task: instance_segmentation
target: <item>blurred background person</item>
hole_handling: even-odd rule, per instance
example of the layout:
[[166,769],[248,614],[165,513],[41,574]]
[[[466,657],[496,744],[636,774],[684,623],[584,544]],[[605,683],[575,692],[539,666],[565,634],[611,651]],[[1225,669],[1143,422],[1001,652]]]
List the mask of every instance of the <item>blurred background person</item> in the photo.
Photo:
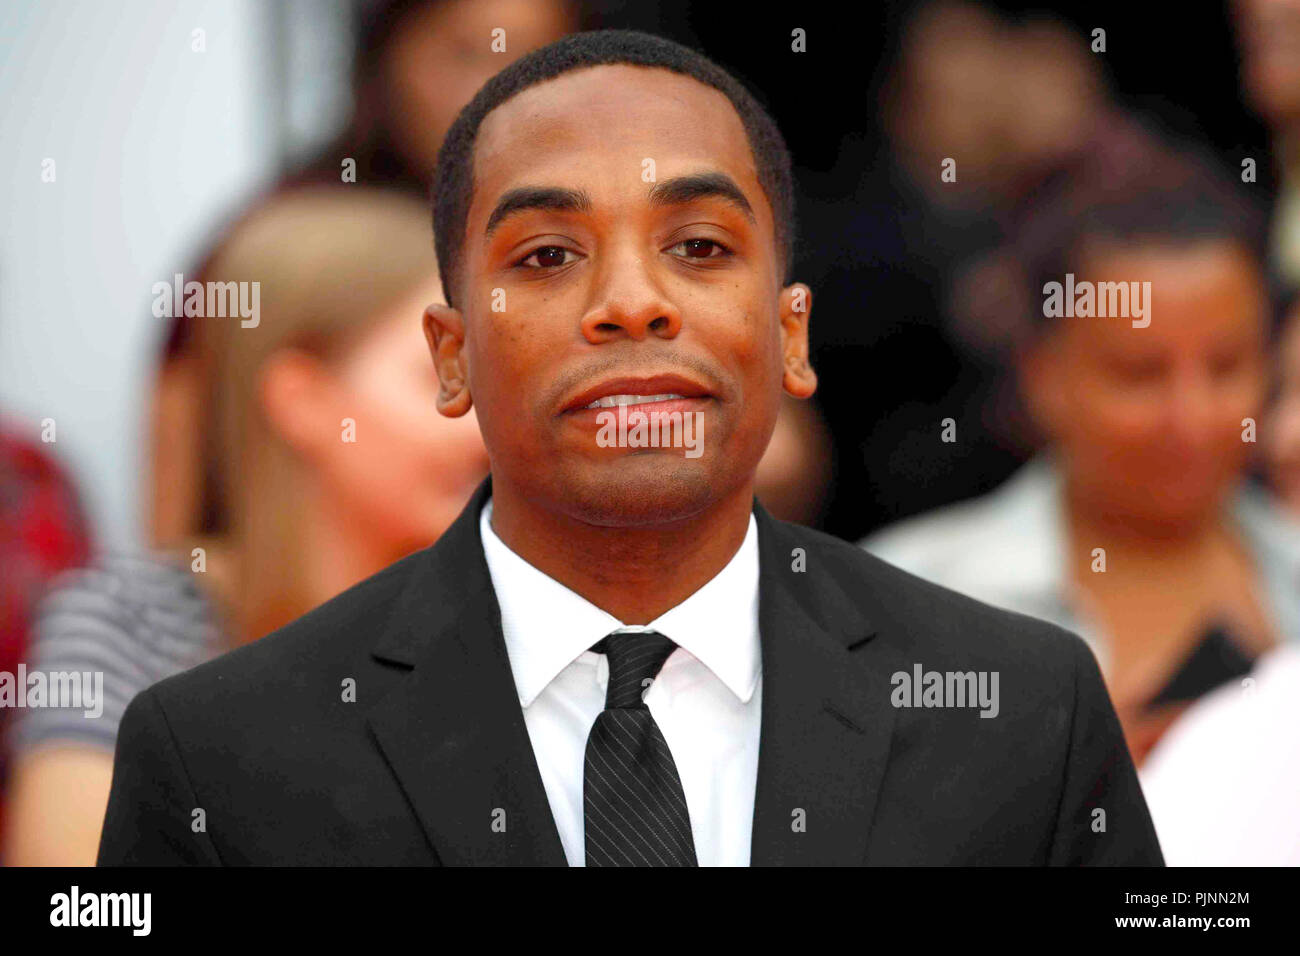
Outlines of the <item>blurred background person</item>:
[[341,183],[343,160],[356,160],[356,182],[403,189],[426,199],[441,142],[457,113],[489,78],[517,58],[580,28],[583,8],[574,0],[380,0],[357,5],[352,76],[352,115],[337,137],[287,178],[291,185],[306,181]]
[[[582,7],[571,0],[372,0],[355,6],[351,63],[351,107],[338,135],[284,175],[273,189],[295,189],[304,185],[362,185],[397,190],[426,202],[438,148],[453,118],[483,82],[514,59],[579,27]],[[202,405],[197,350],[186,347],[193,325],[181,316],[173,323],[150,401],[152,484],[147,493],[149,541],[167,547],[198,510],[201,477],[197,469],[203,459],[194,446],[203,433],[195,425]],[[505,50],[493,49],[494,30],[503,30]],[[355,163],[354,175],[345,180],[344,160]]]
[[[1300,531],[1262,489],[1246,481],[1268,383],[1267,349],[1271,319],[1258,222],[1250,209],[1200,161],[1150,143],[1144,148],[1124,140],[1109,150],[1099,142],[1090,175],[1062,183],[1023,220],[1004,262],[1019,278],[998,284],[999,291],[1021,290],[996,304],[1036,324],[1025,331],[1016,364],[1024,400],[1047,445],[1044,450],[992,494],[899,523],[866,539],[864,547],[907,570],[992,603],[1053,621],[1081,634],[1097,653],[1135,760],[1139,761],[1188,702],[1249,671],[1253,659],[1279,642],[1300,638]],[[1068,274],[1086,282],[1149,282],[1148,326],[1133,327],[1134,303],[1120,315],[1044,317],[1047,282],[1066,283]],[[936,422],[931,441],[942,441]]]
[[1300,646],[1289,644],[1261,657],[1251,675],[1217,689],[1192,706],[1171,728],[1152,753],[1139,776],[1167,866],[1300,866],[1300,733]]
[[1293,517],[1300,522],[1300,296],[1295,296],[1285,313],[1275,354],[1276,376],[1276,391],[1267,416],[1263,442],[1270,485]]
[[235,225],[197,281],[260,282],[260,320],[246,329],[237,318],[198,318],[189,341],[204,384],[200,436],[202,506],[188,534],[175,534],[171,553],[107,554],[88,569],[66,573],[42,606],[28,666],[49,671],[103,671],[105,694],[103,716],[87,720],[80,709],[24,710],[17,729],[7,864],[92,864],[107,798],[117,723],[129,700],[147,685],[279,627],[406,554],[437,540],[487,472],[487,459],[473,415],[447,420],[435,410],[437,383],[419,322],[425,305],[440,297],[426,204],[402,195],[359,187],[302,189],[279,194]]
[[814,402],[783,396],[772,438],[759,464],[755,478],[755,496],[775,518],[816,527],[823,515],[828,487],[832,479],[832,437]]
[[[1101,59],[1089,52],[1087,39],[1058,19],[1041,15],[1019,20],[980,3],[945,1],[916,5],[905,20],[883,81],[871,104],[881,124],[880,146],[871,158],[846,157],[845,167],[813,181],[807,208],[811,231],[839,238],[828,253],[810,258],[806,275],[822,304],[812,325],[821,404],[836,438],[837,481],[825,521],[832,532],[855,539],[883,523],[991,489],[1033,454],[1033,437],[1008,411],[1014,389],[1005,348],[1005,329],[967,311],[966,273],[1003,242],[1022,205],[1032,205],[1043,183],[1081,158],[1096,129],[1117,121]],[[952,468],[948,449],[927,442],[931,423],[951,414],[964,414],[963,468]]]
[[[91,551],[90,533],[76,491],[57,460],[27,434],[33,431],[14,421],[0,420],[0,674],[17,675],[18,665],[27,659],[29,633],[36,606],[52,578],[64,569],[84,564]],[[0,707],[0,793],[8,780],[10,726],[14,710],[11,701]],[[6,828],[5,802],[0,799],[0,845],[3,841]]]
[[1233,0],[1231,6],[1240,58],[1240,78],[1249,105],[1269,125],[1272,168],[1258,171],[1259,177],[1272,185],[1275,195],[1271,218],[1268,262],[1270,273],[1280,287],[1294,290],[1300,287],[1300,0]]
[[[1180,866],[1300,866],[1300,725],[1300,647],[1293,641],[1259,658],[1249,674],[1206,695],[1175,721],[1142,767],[1141,780],[1168,865]],[[1277,388],[1265,421],[1263,444],[1270,484],[1293,519],[1300,519],[1300,297],[1292,296],[1280,331],[1276,353]]]

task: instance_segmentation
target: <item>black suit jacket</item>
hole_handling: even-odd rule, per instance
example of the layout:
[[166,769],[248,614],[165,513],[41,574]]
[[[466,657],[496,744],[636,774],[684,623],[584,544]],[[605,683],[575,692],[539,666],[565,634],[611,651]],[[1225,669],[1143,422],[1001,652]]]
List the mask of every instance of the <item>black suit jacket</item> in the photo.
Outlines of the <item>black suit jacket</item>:
[[[477,517],[491,490],[487,482],[435,547],[412,554],[261,640],[157,684],[135,697],[123,717],[98,861],[107,864],[565,865],[565,857],[527,734],[501,634],[499,609],[481,546]],[[838,539],[773,519],[756,503],[760,553],[761,735],[752,836],[752,864],[1163,864],[1128,750],[1092,654],[1080,638],[1047,623],[982,604],[903,572]],[[981,718],[976,708],[895,708],[893,673],[923,670],[999,672],[1000,707],[995,718]]]

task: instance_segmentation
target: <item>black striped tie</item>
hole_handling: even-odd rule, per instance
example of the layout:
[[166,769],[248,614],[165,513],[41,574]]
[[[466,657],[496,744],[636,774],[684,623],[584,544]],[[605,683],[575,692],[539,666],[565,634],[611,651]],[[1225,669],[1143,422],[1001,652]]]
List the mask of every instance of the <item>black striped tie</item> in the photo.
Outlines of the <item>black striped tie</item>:
[[585,755],[584,804],[586,864],[590,866],[698,866],[689,817],[679,774],[662,732],[641,698],[677,645],[657,632],[614,632],[591,648],[607,656],[609,668],[606,709],[599,714],[589,734]]

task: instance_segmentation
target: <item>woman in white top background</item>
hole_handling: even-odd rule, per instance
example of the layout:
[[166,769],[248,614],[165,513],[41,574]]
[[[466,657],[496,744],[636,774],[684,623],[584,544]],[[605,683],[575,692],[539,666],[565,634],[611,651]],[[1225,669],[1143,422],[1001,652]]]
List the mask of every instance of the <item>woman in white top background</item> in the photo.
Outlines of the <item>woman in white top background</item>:
[[[1232,183],[1221,183],[1202,163],[1151,142],[1137,155],[1128,152],[1040,196],[998,262],[1003,274],[972,290],[1013,289],[1019,294],[981,304],[1029,318],[1016,345],[1016,366],[1025,408],[1047,443],[1043,452],[992,494],[896,524],[865,540],[862,546],[894,564],[983,600],[1055,621],[1082,634],[1098,656],[1135,760],[1140,762],[1174,719],[1197,697],[1248,672],[1254,657],[1300,634],[1300,531],[1264,493],[1244,481],[1269,422],[1260,418],[1269,391],[1268,347],[1273,306],[1260,252],[1260,223]],[[961,468],[961,409],[954,409],[953,468]],[[1048,296],[1055,282],[1075,293],[1059,312]]]

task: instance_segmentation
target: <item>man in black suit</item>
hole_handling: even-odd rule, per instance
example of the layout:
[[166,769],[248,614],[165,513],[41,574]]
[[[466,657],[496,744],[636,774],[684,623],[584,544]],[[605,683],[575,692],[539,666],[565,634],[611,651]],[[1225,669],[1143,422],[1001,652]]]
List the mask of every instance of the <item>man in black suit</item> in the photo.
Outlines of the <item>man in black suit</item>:
[[1163,862],[1130,758],[1092,653],[1077,637],[1038,620],[994,609],[911,576],[837,539],[771,519],[752,497],[755,470],[772,432],[782,391],[806,399],[817,383],[807,360],[808,288],[788,281],[793,225],[789,156],[771,119],[732,77],[695,53],[644,33],[609,32],[574,35],[509,65],[461,112],[442,149],[435,188],[435,233],[447,300],[424,314],[444,415],[476,410],[492,460],[492,476],[437,545],[401,560],[274,634],[140,693],[122,720],[100,864],[538,864],[559,865],[1156,864]]

